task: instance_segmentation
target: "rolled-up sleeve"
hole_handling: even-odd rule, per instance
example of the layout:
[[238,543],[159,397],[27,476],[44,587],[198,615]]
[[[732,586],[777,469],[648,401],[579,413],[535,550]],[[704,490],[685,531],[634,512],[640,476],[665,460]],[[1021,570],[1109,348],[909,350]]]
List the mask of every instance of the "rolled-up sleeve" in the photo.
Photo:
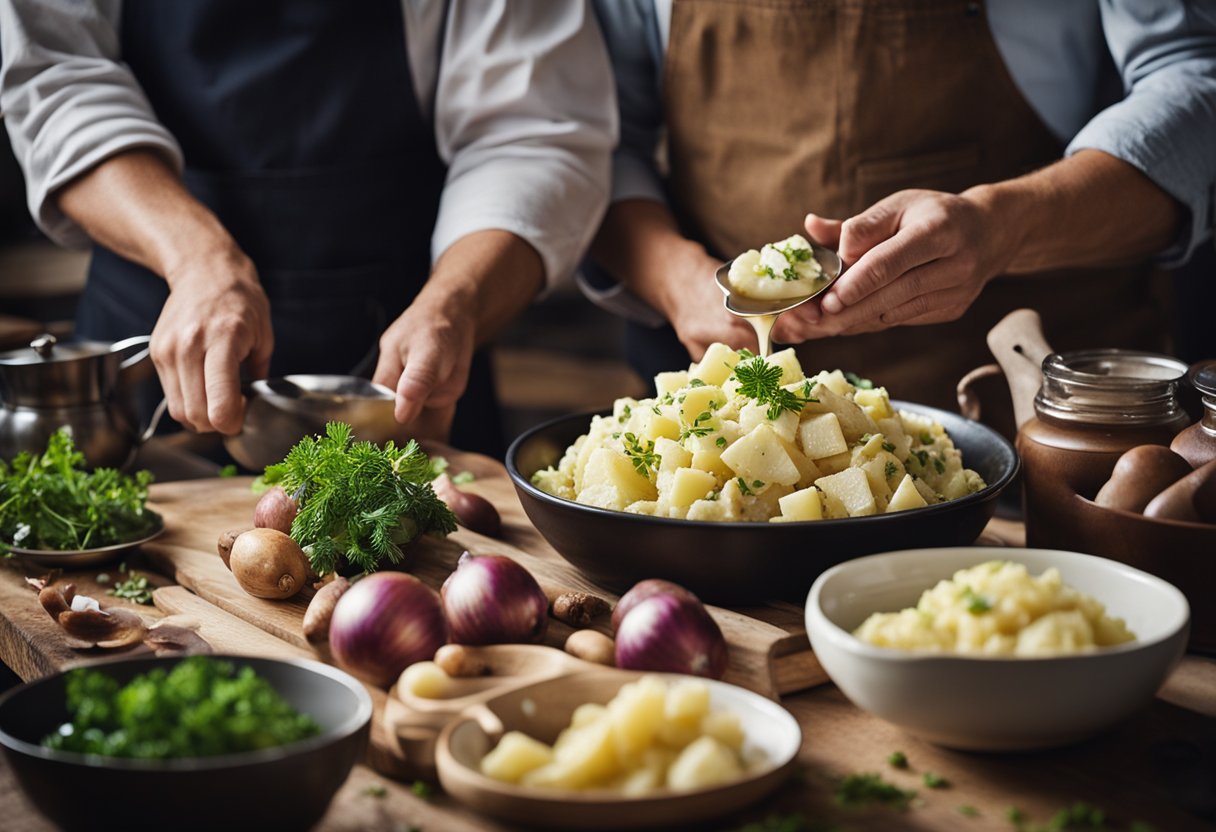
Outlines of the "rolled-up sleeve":
[[89,237],[56,207],[55,191],[113,154],[137,147],[158,148],[180,171],[183,161],[178,143],[158,121],[137,82],[119,58],[117,27],[120,0],[0,0],[0,104],[13,149],[25,176],[29,211],[42,230],[61,245],[87,246]]
[[505,0],[456,0],[452,5],[443,46],[435,102],[435,124],[439,151],[449,168],[432,243],[435,259],[457,239],[480,229],[508,230],[530,243],[542,257],[548,288],[570,278],[597,228],[608,200],[611,153],[616,140],[617,118],[609,61],[591,11],[586,2],[509,2]]
[[1083,149],[1098,149],[1134,165],[1174,198],[1190,213],[1178,239],[1157,257],[1165,266],[1183,263],[1194,249],[1210,236],[1216,216],[1216,10],[1209,4],[1179,0],[1101,0],[1103,25],[1111,52],[1125,82],[1125,98],[1096,115],[1069,143],[1068,155]]

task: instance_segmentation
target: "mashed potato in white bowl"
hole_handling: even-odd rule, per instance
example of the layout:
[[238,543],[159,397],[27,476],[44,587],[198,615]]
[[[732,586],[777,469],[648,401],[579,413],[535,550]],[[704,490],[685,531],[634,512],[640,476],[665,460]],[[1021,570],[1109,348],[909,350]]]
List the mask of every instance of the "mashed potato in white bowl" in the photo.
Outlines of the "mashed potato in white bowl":
[[[806,624],[813,650],[829,676],[856,705],[933,742],[956,748],[996,751],[1044,748],[1071,743],[1104,730],[1149,703],[1184,651],[1189,628],[1189,607],[1180,590],[1165,581],[1116,561],[1073,552],[1009,548],[959,547],[900,551],[854,559],[827,570],[815,582],[807,599]],[[1017,652],[1017,635],[1062,606],[1094,620],[1090,632],[1118,644],[1080,646],[1080,653],[1058,649],[1070,636],[1038,634],[1033,640],[1052,649]],[[901,646],[878,646],[854,634],[885,630],[891,619],[876,619],[866,628],[872,614],[915,607],[928,588],[930,599],[924,612],[932,621],[911,624],[914,634],[895,628],[880,638]],[[964,644],[979,644],[980,650],[958,652],[958,634],[987,616],[992,620],[992,630],[964,636]],[[1008,583],[1009,610],[991,615],[1002,603],[998,584]],[[1015,564],[990,573],[991,584],[971,570],[991,570],[991,562]],[[1028,589],[1021,578],[1043,580],[1043,587]],[[961,573],[969,585],[961,587],[950,580]],[[982,649],[992,636],[1002,649]],[[994,623],[1007,616],[1007,633]],[[944,635],[925,636],[939,624]],[[916,609],[894,614],[922,617]],[[905,649],[905,637],[922,649]],[[936,647],[923,648],[932,639],[939,639]],[[951,651],[942,646],[953,639]]]

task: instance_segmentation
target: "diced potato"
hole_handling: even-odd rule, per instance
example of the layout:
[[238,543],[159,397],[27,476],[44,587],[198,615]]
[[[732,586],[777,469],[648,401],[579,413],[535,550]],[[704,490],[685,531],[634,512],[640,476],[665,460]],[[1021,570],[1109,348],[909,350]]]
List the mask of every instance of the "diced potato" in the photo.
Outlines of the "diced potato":
[[675,440],[680,436],[680,426],[678,422],[661,413],[657,414],[651,409],[645,409],[636,414],[633,421],[637,429],[637,433],[641,438],[656,442],[660,438]]
[[686,747],[668,770],[667,786],[674,790],[685,791],[709,787],[738,778],[743,772],[739,760],[729,747],[713,737],[703,736]]
[[798,441],[805,455],[812,460],[817,460],[848,452],[848,444],[841,429],[838,417],[835,413],[829,412],[809,417],[801,422],[798,429]]
[[638,400],[628,397],[618,399],[614,402],[612,418],[615,425],[625,425],[631,417],[633,412],[638,409]]
[[658,731],[657,738],[664,746],[678,751],[697,739],[701,734],[699,720],[670,720],[663,723]]
[[970,490],[967,478],[962,470],[958,470],[951,474],[942,486],[941,493],[948,500],[957,499],[970,493]]
[[666,694],[666,684],[656,677],[645,676],[633,683],[623,686],[617,695],[608,705],[608,716],[612,726],[613,739],[618,757],[627,759],[638,755],[653,742],[654,738],[663,722]]
[[643,500],[628,504],[623,510],[628,513],[647,515],[655,515],[658,508],[659,502],[655,500]]
[[904,433],[901,420],[896,415],[888,418],[877,421],[877,426],[890,443],[895,446],[894,455],[902,462],[907,459],[912,439]]
[[687,386],[689,382],[689,373],[686,371],[673,371],[671,372],[661,372],[656,375],[654,379],[657,395],[660,398],[669,393],[673,395],[679,390]]
[[660,456],[659,472],[673,472],[686,467],[692,464],[692,454],[672,438],[662,437],[655,440],[654,452]]
[[686,508],[699,499],[703,499],[711,492],[717,489],[717,478],[711,473],[693,468],[680,468],[675,474],[673,484],[668,498],[670,505]]
[[585,726],[597,721],[606,717],[608,712],[606,706],[596,703],[584,703],[576,708],[571,717],[570,727],[576,728]]
[[728,447],[722,454],[722,461],[738,475],[750,483],[755,481],[792,485],[798,482],[799,471],[785,451],[777,434],[768,425],[761,425]]
[[707,413],[714,414],[716,409],[713,405],[721,406],[726,400],[726,395],[719,386],[712,385],[686,389],[676,398],[680,409],[680,422],[686,426],[692,426],[700,415]]
[[685,519],[701,521],[721,522],[735,519],[731,504],[720,498],[716,500],[698,500],[688,508]]
[[709,712],[710,700],[710,691],[708,685],[702,681],[693,679],[682,679],[671,684],[668,689],[664,707],[665,719],[697,721]]
[[941,502],[941,499],[929,484],[923,479],[916,479],[912,482],[918,492],[926,502],[927,504],[932,505]]
[[848,451],[828,457],[821,458],[814,461],[824,475],[834,474],[844,470],[850,466],[851,462],[851,455]]
[[872,459],[880,452],[884,450],[885,438],[881,433],[871,434],[869,439],[857,446],[853,449],[854,457],[854,464],[857,464],[857,457],[860,456]]
[[804,420],[811,415],[830,412],[836,414],[843,434],[848,443],[854,443],[867,433],[872,434],[878,432],[877,425],[859,406],[849,399],[836,393],[828,386],[821,384],[813,388],[812,397],[818,400],[805,403],[802,411]]
[[888,394],[884,386],[871,389],[859,389],[855,392],[854,401],[875,421],[892,417],[895,413],[890,406]]
[[812,380],[818,384],[823,384],[838,396],[844,396],[854,389],[844,376],[841,370],[837,369],[830,371],[822,371],[812,377]]
[[824,474],[815,462],[805,455],[794,442],[787,442],[783,440],[782,444],[795,466],[799,471],[799,481],[795,484],[799,489],[812,484],[817,479]]
[[588,462],[583,481],[605,483],[615,488],[620,500],[618,510],[631,503],[641,500],[653,500],[657,498],[657,492],[653,483],[646,477],[639,474],[627,456],[605,448],[600,448],[593,452]]
[[665,779],[665,771],[659,771],[649,768],[640,768],[629,773],[619,782],[619,789],[622,795],[629,797],[639,797],[647,795],[663,786]]
[[778,500],[781,510],[781,516],[785,519],[791,521],[806,521],[823,519],[823,507],[821,493],[815,486],[810,486],[783,497]]
[[563,786],[569,788],[581,788],[609,779],[619,773],[620,768],[615,751],[613,724],[611,720],[601,720],[576,729],[567,729],[565,741],[555,746],[554,771],[547,765],[526,774],[522,780],[525,784],[534,785]]
[[927,502],[916,488],[911,475],[905,474],[892,496],[885,511],[892,512],[905,510],[927,506]]
[[737,351],[722,343],[713,343],[707,349],[701,360],[690,373],[691,377],[700,378],[706,385],[722,385],[732,372],[735,365],[739,360],[739,355]]
[[439,665],[432,661],[420,661],[408,666],[402,673],[397,685],[413,695],[422,698],[437,699],[445,697],[450,689],[450,677]]
[[754,428],[761,424],[766,424],[780,437],[786,441],[793,441],[799,426],[798,414],[793,411],[782,411],[776,420],[769,420],[767,413],[769,406],[751,401],[741,409],[739,422],[741,429],[744,434],[751,432]]
[[734,472],[721,460],[721,452],[716,449],[707,449],[695,452],[692,456],[691,467],[713,474],[717,480],[724,481],[734,476]]
[[480,763],[480,769],[483,774],[494,779],[510,783],[517,783],[527,774],[552,762],[554,757],[552,748],[518,731],[512,731],[503,735],[496,747],[483,757]]
[[834,494],[823,493],[823,499],[825,519],[843,519],[850,516],[847,508],[843,502]]
[[732,712],[717,711],[706,715],[701,722],[700,729],[703,734],[713,737],[735,751],[741,751],[745,737],[743,729],[738,716]]
[[800,381],[805,377],[801,365],[793,348],[788,348],[772,354],[768,357],[767,362],[781,368],[782,374],[778,382],[780,386],[791,384]]
[[820,478],[815,484],[826,494],[839,499],[846,509],[849,516],[868,516],[878,511],[866,472],[858,468],[847,468],[839,473]]

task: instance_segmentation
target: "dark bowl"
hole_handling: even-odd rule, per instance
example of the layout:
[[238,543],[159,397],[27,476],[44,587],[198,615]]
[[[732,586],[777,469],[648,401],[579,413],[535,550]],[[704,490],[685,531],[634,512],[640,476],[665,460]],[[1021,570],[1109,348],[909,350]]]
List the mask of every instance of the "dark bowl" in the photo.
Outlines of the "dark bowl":
[[[322,726],[320,735],[278,747],[229,755],[158,761],[95,756],[43,748],[39,741],[68,720],[63,672],[14,688],[0,699],[0,742],[7,762],[31,803],[60,828],[90,830],[98,828],[200,830],[305,830],[319,820],[352,768],[366,753],[373,702],[361,683],[341,671],[315,661],[219,656],[239,667],[250,666],[271,684],[296,710],[311,716]],[[136,658],[96,663],[122,684],[154,668],[175,665],[179,658]]]
[[964,465],[977,471],[989,485],[985,489],[953,501],[896,513],[844,519],[781,523],[691,521],[625,513],[588,506],[547,494],[530,483],[531,474],[557,463],[571,442],[588,430],[592,413],[562,417],[529,430],[514,441],[506,454],[506,466],[529,520],[561,555],[597,584],[621,593],[643,578],[663,578],[681,584],[713,604],[743,604],[780,598],[802,603],[813,580],[826,568],[855,557],[894,549],[967,545],[974,542],[996,510],[997,499],[1019,470],[1019,461],[1013,446],[995,430],[947,411],[893,400],[892,405],[939,420],[963,454]]

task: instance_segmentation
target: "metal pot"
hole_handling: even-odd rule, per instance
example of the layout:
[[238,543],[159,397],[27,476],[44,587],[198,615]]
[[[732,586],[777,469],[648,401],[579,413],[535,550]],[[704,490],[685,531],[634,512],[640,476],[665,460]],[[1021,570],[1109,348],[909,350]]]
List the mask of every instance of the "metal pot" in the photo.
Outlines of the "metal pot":
[[45,449],[50,436],[61,427],[70,427],[76,445],[90,467],[122,467],[129,464],[140,444],[152,434],[164,410],[163,400],[146,428],[141,427],[132,402],[136,383],[151,376],[153,371],[148,346],[151,336],[136,336],[113,343],[81,341],[60,344],[54,336],[46,333],[33,340],[28,348],[0,353],[0,458],[8,460],[21,451],[40,452]]

